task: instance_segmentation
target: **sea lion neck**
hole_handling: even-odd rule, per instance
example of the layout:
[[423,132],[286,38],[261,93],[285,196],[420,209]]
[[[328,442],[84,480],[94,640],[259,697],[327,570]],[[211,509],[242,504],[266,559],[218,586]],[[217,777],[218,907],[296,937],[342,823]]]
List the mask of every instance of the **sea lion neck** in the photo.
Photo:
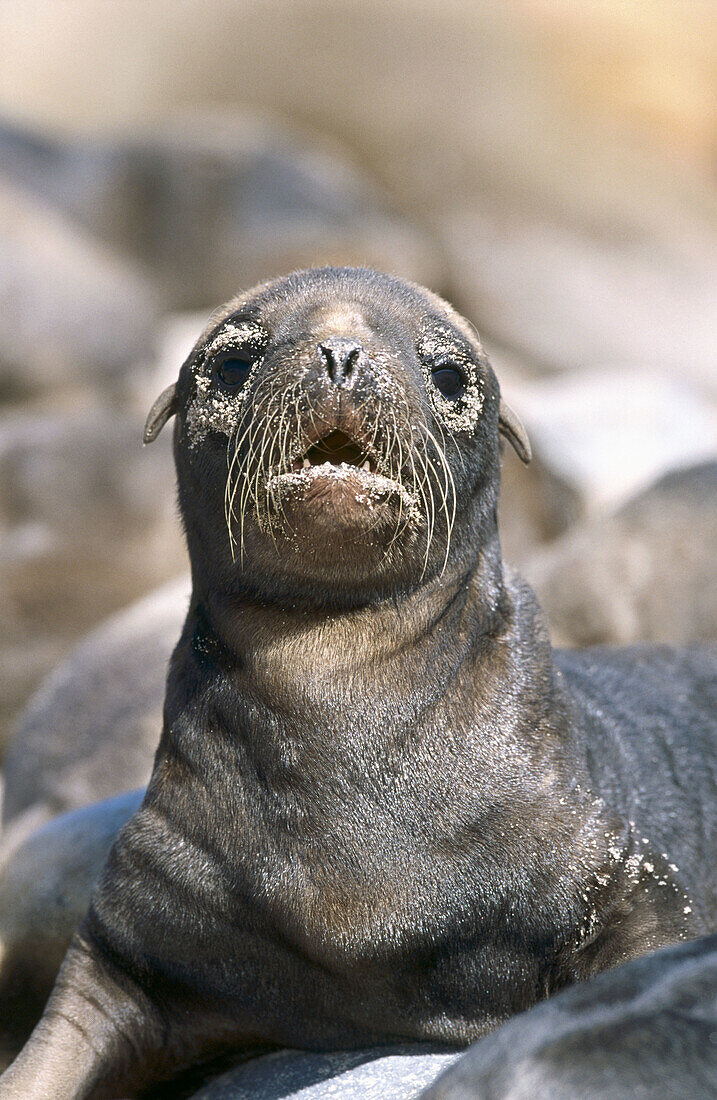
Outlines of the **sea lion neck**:
[[399,592],[380,600],[368,600],[347,608],[328,609],[262,601],[210,592],[195,602],[193,613],[202,634],[208,634],[221,644],[227,671],[250,668],[255,692],[262,681],[268,694],[277,689],[283,696],[290,685],[358,684],[373,679],[378,673],[400,665],[404,678],[408,668],[420,678],[424,664],[432,662],[435,649],[493,633],[499,628],[505,611],[501,560],[490,553],[481,553],[406,593]]

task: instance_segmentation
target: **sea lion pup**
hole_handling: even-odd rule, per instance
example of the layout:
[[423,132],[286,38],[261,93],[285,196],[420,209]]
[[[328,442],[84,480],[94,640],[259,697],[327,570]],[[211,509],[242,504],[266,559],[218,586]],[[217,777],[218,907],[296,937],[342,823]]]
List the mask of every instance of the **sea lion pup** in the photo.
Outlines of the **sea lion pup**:
[[175,459],[193,580],[190,610],[170,667],[162,735],[144,805],[121,831],[37,1029],[0,1084],[0,1098],[127,1097],[219,1055],[276,1046],[333,1050],[409,1039],[464,1044],[562,986],[655,947],[700,933],[715,913],[715,749],[707,761],[709,655],[701,651],[568,655],[559,671],[531,589],[504,572],[497,529],[500,431],[527,461],[530,445],[507,406],[474,329],[431,292],[366,269],[315,269],[281,278],[242,295],[215,317],[171,387],[149,412],[147,441],[175,414]]

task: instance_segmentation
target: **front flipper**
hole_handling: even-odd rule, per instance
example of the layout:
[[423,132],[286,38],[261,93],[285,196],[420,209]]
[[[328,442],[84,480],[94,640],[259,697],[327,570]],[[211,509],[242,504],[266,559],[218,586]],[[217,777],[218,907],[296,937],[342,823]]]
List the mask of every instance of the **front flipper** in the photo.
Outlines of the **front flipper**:
[[166,1035],[159,1013],[134,982],[103,961],[95,950],[77,934],[72,942],[43,1015],[24,1048],[0,1079],[0,1100],[105,1100],[132,1095],[141,1082],[148,1062],[163,1055]]

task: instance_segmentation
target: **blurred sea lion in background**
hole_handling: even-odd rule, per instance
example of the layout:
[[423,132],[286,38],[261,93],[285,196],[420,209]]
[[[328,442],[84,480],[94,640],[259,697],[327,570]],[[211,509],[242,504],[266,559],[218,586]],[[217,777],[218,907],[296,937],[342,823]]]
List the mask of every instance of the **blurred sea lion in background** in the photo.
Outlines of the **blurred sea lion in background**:
[[426,1100],[634,1100],[639,1096],[657,1100],[711,1100],[717,1093],[717,936],[713,935],[685,944],[669,947],[598,976],[587,984],[578,984],[511,1021],[476,1044],[420,1096]]
[[524,566],[548,617],[554,644],[564,645],[628,644],[637,640],[678,644],[717,640],[717,462],[710,462],[670,472],[611,515],[582,522],[553,543],[534,552]]
[[162,710],[168,661],[186,615],[191,587],[187,577],[162,587],[112,618],[86,637],[63,663],[48,676],[26,710],[5,758],[6,789],[3,800],[3,827],[0,855],[14,837],[24,836],[56,814],[81,807],[147,783],[162,721]]

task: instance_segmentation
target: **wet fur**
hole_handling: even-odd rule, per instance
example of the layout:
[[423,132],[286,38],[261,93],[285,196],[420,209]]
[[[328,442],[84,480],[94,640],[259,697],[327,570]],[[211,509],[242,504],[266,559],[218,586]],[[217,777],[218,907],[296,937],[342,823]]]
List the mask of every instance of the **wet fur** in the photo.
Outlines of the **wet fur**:
[[[189,614],[169,671],[162,736],[144,805],[121,831],[39,1029],[0,1087],[0,1098],[37,1097],[126,1096],[227,1051],[283,1046],[328,1049],[412,1039],[464,1044],[564,986],[650,949],[704,932],[715,916],[715,745],[709,730],[716,658],[705,651],[553,655],[533,592],[503,568],[497,529],[500,395],[497,382],[471,327],[430,293],[369,271],[332,269],[298,274],[250,293],[218,315],[182,370],[176,392],[175,455],[194,586]],[[349,398],[339,404],[307,351],[336,305],[360,311],[368,345],[393,357],[393,384],[416,420],[432,427],[455,483],[455,511],[423,504],[421,522],[404,523],[394,500],[372,525],[341,498],[303,499],[307,515],[262,517],[261,477],[287,457],[287,402],[278,405],[278,442],[266,446],[214,428],[187,430],[205,349],[227,320],[258,317],[271,336],[264,369],[281,373],[291,393],[302,376],[312,416],[330,425],[356,414]],[[479,417],[453,430],[430,394],[417,345],[430,325],[453,332],[456,355],[469,355],[481,395]],[[401,419],[388,431],[385,458],[407,485],[407,466],[397,456]],[[232,455],[263,470],[244,496],[232,473]],[[440,500],[438,446],[422,443],[435,500]],[[368,365],[361,380],[367,402],[381,408]],[[244,516],[239,558],[226,528]]]

